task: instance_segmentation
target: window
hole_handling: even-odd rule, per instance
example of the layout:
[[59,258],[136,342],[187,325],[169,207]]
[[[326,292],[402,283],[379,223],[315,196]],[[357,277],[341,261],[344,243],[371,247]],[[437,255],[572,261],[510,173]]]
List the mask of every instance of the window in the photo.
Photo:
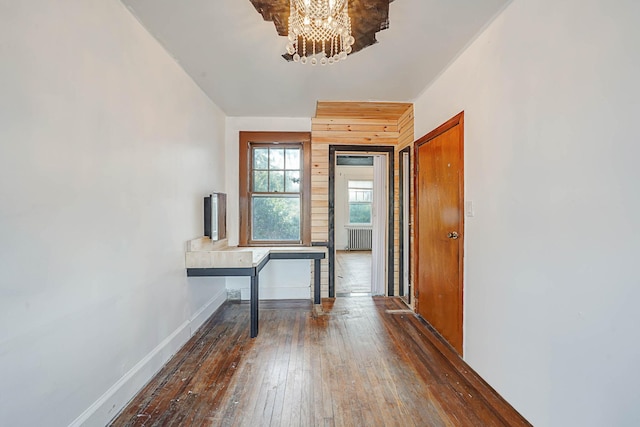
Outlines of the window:
[[240,245],[299,245],[310,244],[310,134],[291,132],[240,132]]
[[348,180],[348,198],[349,220],[350,224],[364,224],[368,225],[372,223],[372,210],[373,188],[373,181],[369,180]]

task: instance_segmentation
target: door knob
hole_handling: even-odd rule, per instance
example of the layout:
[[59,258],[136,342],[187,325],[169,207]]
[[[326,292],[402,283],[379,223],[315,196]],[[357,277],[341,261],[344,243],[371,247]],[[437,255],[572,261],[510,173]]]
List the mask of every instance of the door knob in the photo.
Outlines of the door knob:
[[458,239],[459,235],[456,231],[448,233],[447,237],[454,240]]

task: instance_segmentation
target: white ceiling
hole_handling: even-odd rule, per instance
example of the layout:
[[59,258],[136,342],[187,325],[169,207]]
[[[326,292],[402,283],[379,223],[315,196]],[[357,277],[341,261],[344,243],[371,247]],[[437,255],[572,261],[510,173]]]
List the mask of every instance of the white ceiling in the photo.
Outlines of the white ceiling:
[[121,0],[159,41],[212,100],[229,116],[313,117],[317,100],[366,101],[396,101],[409,102],[415,99],[423,90],[510,0],[395,0],[390,4],[389,29],[377,33],[378,43],[366,48],[331,66],[313,66],[285,61],[281,56],[285,52],[286,38],[278,36],[273,23],[264,21],[249,0]]

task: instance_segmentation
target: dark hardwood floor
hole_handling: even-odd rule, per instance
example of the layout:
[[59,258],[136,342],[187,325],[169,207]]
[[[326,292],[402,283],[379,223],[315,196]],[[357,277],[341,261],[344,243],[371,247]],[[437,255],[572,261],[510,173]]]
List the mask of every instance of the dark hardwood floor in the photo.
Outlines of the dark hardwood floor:
[[379,297],[356,297],[322,301],[323,312],[316,312],[308,301],[260,302],[260,335],[253,340],[249,338],[249,304],[227,302],[212,317],[112,422],[114,426],[454,426],[495,426],[530,425],[473,371],[417,317],[406,311],[400,299]]

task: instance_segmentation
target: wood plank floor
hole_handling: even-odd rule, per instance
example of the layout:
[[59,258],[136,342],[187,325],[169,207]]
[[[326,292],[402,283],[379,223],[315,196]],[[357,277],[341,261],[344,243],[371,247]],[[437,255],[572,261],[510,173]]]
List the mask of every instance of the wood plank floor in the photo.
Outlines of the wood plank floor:
[[335,265],[336,289],[336,296],[349,296],[353,294],[371,293],[371,251],[336,251]]
[[260,335],[253,340],[249,338],[249,304],[226,302],[183,348],[133,400],[113,422],[113,426],[477,426],[530,425],[476,374],[421,320],[406,310],[404,305],[398,298],[358,297],[323,301],[321,313],[306,301],[263,301],[260,306]]

